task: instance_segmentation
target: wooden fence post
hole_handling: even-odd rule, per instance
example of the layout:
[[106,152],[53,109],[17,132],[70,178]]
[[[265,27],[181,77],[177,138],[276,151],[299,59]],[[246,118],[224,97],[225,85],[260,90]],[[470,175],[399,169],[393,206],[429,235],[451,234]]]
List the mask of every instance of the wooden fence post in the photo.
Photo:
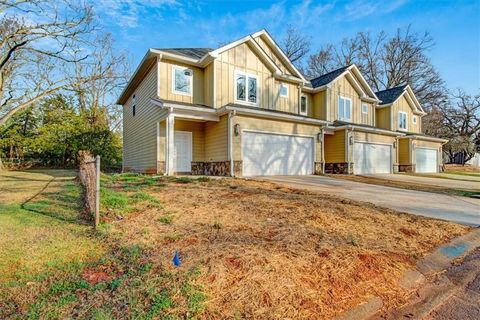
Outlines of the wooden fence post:
[[96,167],[96,182],[95,184],[96,188],[95,207],[95,228],[97,228],[99,224],[100,206],[100,156],[98,155],[97,154],[95,163]]

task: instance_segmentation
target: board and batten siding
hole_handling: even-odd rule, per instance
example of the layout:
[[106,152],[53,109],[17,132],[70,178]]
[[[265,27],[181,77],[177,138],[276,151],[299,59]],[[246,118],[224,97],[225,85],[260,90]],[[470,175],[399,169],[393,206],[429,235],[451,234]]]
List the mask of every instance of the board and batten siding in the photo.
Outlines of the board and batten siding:
[[[159,107],[150,103],[150,99],[157,96],[157,71],[156,64],[154,64],[143,80],[138,86],[135,91],[128,99],[126,103],[123,107],[123,167],[125,171],[156,172],[157,168],[157,124],[161,116],[161,111]],[[132,104],[132,97],[135,93],[136,107],[136,115],[133,117]]]
[[[316,146],[315,147],[316,152],[314,161],[321,162],[322,154],[321,144],[316,138],[321,129],[320,126],[284,121],[255,117],[243,116],[234,116],[232,122],[232,126],[239,125],[242,130],[250,130],[258,132],[294,135],[311,136],[315,141]],[[237,136],[233,135],[232,137],[233,155],[233,161],[242,160],[242,152],[241,148],[242,144],[242,134]]]
[[384,107],[376,110],[376,127],[383,129],[390,130],[391,130],[391,107]]
[[267,67],[261,58],[260,58],[253,52],[248,43],[243,43],[220,54],[215,63],[216,90],[216,106],[219,107],[232,103],[236,103],[235,90],[235,72],[239,71],[257,76],[258,96],[258,101],[257,106],[260,108],[287,112],[294,113],[298,113],[299,91],[297,84],[282,82],[288,86],[288,98],[280,97],[280,81],[275,79],[271,71]]
[[332,135],[324,135],[325,145],[325,163],[342,163],[346,162],[345,151],[345,130],[334,131],[336,132]]
[[219,122],[209,122],[205,123],[205,154],[205,161],[207,162],[224,161],[228,160],[228,115],[223,115],[225,116],[220,117]]
[[[338,120],[338,100],[339,96],[343,96],[352,100],[351,118],[352,118],[350,122],[360,124],[374,126],[375,112],[374,106],[372,103],[364,102],[360,99],[360,95],[355,89],[345,75],[344,75],[333,82],[332,87],[327,89],[327,100],[328,106],[326,116],[326,121],[333,121]],[[368,111],[366,115],[362,115],[362,104],[366,104],[368,107]]]
[[399,148],[398,153],[399,151],[399,164],[402,165],[407,165],[411,164],[410,157],[411,140],[409,139],[399,139],[398,148]]
[[393,126],[394,130],[399,130],[398,123],[398,117],[399,111],[407,112],[407,131],[414,133],[421,133],[421,117],[418,115],[416,115],[417,119],[417,124],[413,124],[413,116],[414,116],[413,112],[412,107],[409,103],[405,98],[403,94],[398,100],[393,103]]
[[292,73],[290,72],[288,67],[284,64],[280,58],[272,49],[268,43],[263,40],[261,36],[259,36],[255,38],[254,39],[264,51],[274,62],[280,69],[283,73],[290,75],[292,75]]
[[[164,99],[182,103],[199,104],[205,104],[204,72],[204,69],[192,66],[179,62],[162,59],[159,63],[160,80],[159,83],[159,95],[161,99]],[[192,95],[178,94],[173,92],[173,66],[184,67],[193,71],[192,88]]]

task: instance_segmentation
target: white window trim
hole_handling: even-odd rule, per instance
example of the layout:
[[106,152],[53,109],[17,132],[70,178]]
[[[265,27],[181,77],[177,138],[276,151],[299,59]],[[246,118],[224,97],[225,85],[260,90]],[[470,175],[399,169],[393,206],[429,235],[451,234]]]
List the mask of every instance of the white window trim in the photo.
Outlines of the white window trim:
[[[397,121],[398,123],[397,127],[398,125],[398,130],[404,131],[408,131],[408,113],[403,111],[399,111],[398,113],[398,117]],[[401,128],[400,125],[400,114],[404,114],[405,116],[405,122],[406,128]]]
[[[352,121],[352,99],[350,98],[339,95],[337,101],[337,116],[338,120],[350,122]],[[339,113],[339,109],[340,107],[339,100],[341,98],[345,100],[349,100],[350,102],[350,118],[340,118]]]
[[[368,114],[368,108],[369,110],[368,105],[369,104],[364,103],[363,102],[361,109],[362,107],[362,114]],[[366,107],[365,109],[364,111],[364,107]]]
[[418,120],[416,115],[413,115],[412,118],[412,122],[413,124],[417,124]]
[[[253,74],[251,74],[241,71],[236,70],[234,73],[234,77],[233,81],[234,87],[234,101],[239,104],[251,106],[258,106],[259,104],[259,96],[260,98],[259,87],[258,76]],[[245,96],[246,100],[245,101],[237,99],[237,85],[236,81],[237,79],[237,75],[241,75],[245,76],[246,95]],[[248,101],[248,78],[255,78],[256,80],[257,88],[256,92],[257,94],[255,103],[251,102]]]
[[[299,113],[302,115],[308,115],[308,99],[306,95],[301,95]],[[305,100],[305,105],[306,107],[305,112],[302,112],[301,109],[301,100],[304,96]]]
[[[279,96],[283,98],[288,98],[289,96],[289,86],[284,83],[280,82],[279,91]],[[282,95],[281,91],[282,87],[283,85],[286,89],[286,95]]]
[[[172,91],[175,95],[176,94],[187,96],[192,96],[193,88],[193,70],[187,67],[177,66],[178,65],[173,65],[172,68]],[[175,71],[177,70],[181,71],[190,70],[192,74],[192,75],[190,78],[190,91],[187,93],[180,91],[178,91],[174,88],[176,88],[175,83]]]

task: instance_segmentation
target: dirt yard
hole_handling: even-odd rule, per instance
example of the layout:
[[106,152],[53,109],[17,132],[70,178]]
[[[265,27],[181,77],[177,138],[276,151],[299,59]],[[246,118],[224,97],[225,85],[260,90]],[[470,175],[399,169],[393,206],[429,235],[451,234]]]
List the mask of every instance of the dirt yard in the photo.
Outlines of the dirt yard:
[[[0,187],[5,193],[1,201],[16,199],[3,207],[0,224],[11,244],[23,237],[9,252],[2,268],[5,272],[0,279],[0,318],[60,318],[103,319],[134,318],[267,319],[330,319],[378,294],[388,302],[385,307],[393,307],[404,302],[408,294],[397,285],[403,270],[414,267],[415,261],[440,244],[467,232],[468,228],[454,224],[400,213],[366,204],[320,194],[286,188],[270,183],[236,179],[170,178],[126,174],[103,176],[102,181],[102,223],[99,232],[88,232],[72,218],[78,193],[70,180],[55,180],[59,185],[54,188],[51,182],[47,188],[35,184],[35,180],[43,180],[44,185],[51,179],[27,173],[12,174],[15,178],[0,176]],[[30,195],[24,194],[13,180],[35,185]],[[180,253],[181,267],[174,267],[172,261],[175,251]],[[78,261],[68,253],[81,250],[86,259]],[[28,261],[32,252],[46,253],[39,259]],[[48,254],[55,246],[62,249],[49,261]],[[14,273],[19,266],[25,270],[22,274]],[[5,252],[5,243],[0,243],[0,252]],[[28,204],[17,205],[28,198]],[[43,221],[40,228],[36,228],[38,221]],[[70,240],[80,236],[78,243]]]

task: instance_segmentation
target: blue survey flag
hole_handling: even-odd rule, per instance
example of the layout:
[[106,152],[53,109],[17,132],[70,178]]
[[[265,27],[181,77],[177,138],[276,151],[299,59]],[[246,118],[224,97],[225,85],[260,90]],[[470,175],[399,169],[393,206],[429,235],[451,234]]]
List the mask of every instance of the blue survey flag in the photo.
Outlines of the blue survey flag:
[[179,252],[177,251],[176,250],[173,258],[173,264],[177,267],[179,267],[181,265],[181,261]]

